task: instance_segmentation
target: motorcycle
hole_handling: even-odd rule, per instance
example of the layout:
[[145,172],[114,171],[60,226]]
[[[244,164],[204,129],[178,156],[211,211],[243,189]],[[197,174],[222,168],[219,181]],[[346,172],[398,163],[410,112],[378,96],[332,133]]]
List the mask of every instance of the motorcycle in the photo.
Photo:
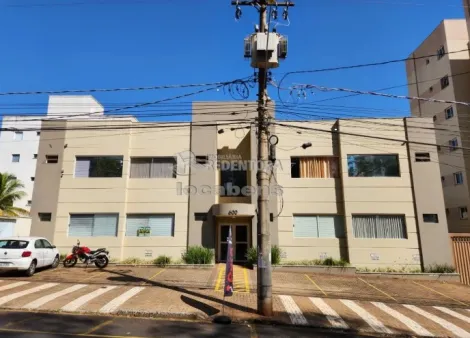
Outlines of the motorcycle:
[[104,248],[100,248],[96,250],[92,251],[88,247],[84,246],[80,246],[80,241],[78,240],[76,246],[73,246],[71,254],[67,255],[63,263],[65,267],[72,267],[76,265],[79,260],[87,265],[94,263],[96,267],[102,269],[106,267],[109,263],[109,252]]

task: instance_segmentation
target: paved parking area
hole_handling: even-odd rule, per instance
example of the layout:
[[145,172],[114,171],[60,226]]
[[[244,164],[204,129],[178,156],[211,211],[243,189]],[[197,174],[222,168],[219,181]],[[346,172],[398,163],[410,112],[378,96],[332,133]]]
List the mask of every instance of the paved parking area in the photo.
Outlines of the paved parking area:
[[[275,272],[273,274],[273,293],[285,295],[373,301],[383,301],[395,303],[408,303],[413,304],[470,307],[470,287],[454,282],[422,280],[389,279],[366,276],[349,276],[318,274]],[[188,289],[210,290],[222,293],[223,289],[225,273],[225,264],[220,264],[211,269],[185,269],[150,267],[127,267],[111,266],[106,269],[101,270],[91,267],[85,269],[80,267],[69,269],[60,267],[54,270],[48,270],[38,271],[33,277],[29,278],[14,273],[0,274],[0,278],[4,280],[21,280],[28,281],[83,284],[97,284],[150,287],[161,287],[173,289],[183,288]],[[234,266],[234,292],[239,293],[256,293],[256,271],[239,266]]]

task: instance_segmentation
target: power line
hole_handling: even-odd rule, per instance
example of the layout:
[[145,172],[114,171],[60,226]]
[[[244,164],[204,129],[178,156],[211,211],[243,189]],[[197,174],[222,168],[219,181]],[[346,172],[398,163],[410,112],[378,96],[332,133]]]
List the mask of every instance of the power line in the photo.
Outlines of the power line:
[[354,93],[362,95],[370,95],[391,98],[422,101],[428,102],[441,103],[456,104],[466,106],[470,106],[470,103],[466,102],[458,101],[445,100],[429,98],[415,97],[414,96],[398,95],[383,93],[369,91],[365,91],[357,90],[346,88],[339,88],[320,86],[309,84],[297,86],[296,87],[301,90],[310,89],[315,89],[328,92],[332,91],[343,92],[347,92]]
[[[312,70],[303,70],[287,72],[284,75],[281,79],[277,88],[278,90],[278,97],[280,101],[284,104],[281,98],[280,94],[280,90],[282,87],[282,83],[287,76],[294,74],[317,73],[322,72],[344,70],[361,68],[375,66],[381,66],[395,63],[404,62],[410,60],[415,60],[433,57],[438,55],[434,54],[416,57],[410,57],[371,63],[351,65],[347,66],[342,66],[329,68],[325,68]],[[468,48],[466,49],[446,52],[440,55],[452,54],[463,52],[468,52],[469,50]]]

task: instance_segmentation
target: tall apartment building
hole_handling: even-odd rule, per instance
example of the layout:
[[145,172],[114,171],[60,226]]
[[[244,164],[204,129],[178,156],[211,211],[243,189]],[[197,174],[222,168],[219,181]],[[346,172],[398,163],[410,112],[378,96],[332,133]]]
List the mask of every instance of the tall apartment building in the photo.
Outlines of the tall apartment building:
[[[25,197],[15,203],[15,206],[24,209],[29,210],[31,206],[34,185],[40,135],[41,120],[52,118],[88,118],[91,112],[95,118],[103,116],[104,107],[91,96],[49,96],[47,115],[34,117],[17,115],[13,116],[4,116],[2,120],[1,127],[11,129],[0,132],[0,172],[7,172],[12,174],[23,183],[24,187]],[[6,236],[19,235],[24,236],[30,233],[31,217],[21,217],[19,218],[0,218],[0,236]],[[29,131],[24,129],[32,129]]]
[[[462,20],[444,20],[436,28],[409,57],[406,66],[409,95],[453,101],[470,102],[470,55],[468,49],[469,36],[466,21]],[[470,205],[470,151],[455,148],[464,147],[470,148],[470,108],[463,105],[416,101],[410,101],[411,111],[412,116],[433,118],[433,122],[422,126],[435,129],[438,146],[438,153],[447,218],[450,233],[470,233],[470,222],[468,212]],[[423,129],[422,133],[434,133],[432,129],[427,130]],[[468,18],[468,7],[465,12]]]
[[[218,103],[194,102],[192,123],[144,123],[129,119],[98,121],[45,121],[43,125],[58,127],[62,130],[41,132],[32,209],[32,235],[46,236],[63,252],[67,252],[78,240],[90,247],[108,247],[113,258],[137,257],[151,259],[163,254],[179,259],[188,246],[199,245],[215,249],[217,261],[225,261],[228,231],[232,231],[235,261],[245,261],[247,248],[256,247],[256,193],[260,188],[256,186],[257,152],[256,129],[250,121],[256,114],[255,103]],[[437,142],[433,133],[422,135],[417,127],[433,119],[410,119],[311,121],[300,126],[322,130],[318,132],[301,131],[295,128],[300,122],[283,122],[289,127],[277,126],[271,131],[278,136],[277,156],[269,189],[272,243],[281,246],[288,261],[331,257],[347,259],[356,266],[414,268],[435,263],[452,263],[436,148],[416,144],[411,142]],[[379,127],[381,135],[392,140],[378,140],[348,134],[375,136]],[[107,130],[86,130],[87,126],[99,125]],[[376,123],[387,123],[385,130]]]

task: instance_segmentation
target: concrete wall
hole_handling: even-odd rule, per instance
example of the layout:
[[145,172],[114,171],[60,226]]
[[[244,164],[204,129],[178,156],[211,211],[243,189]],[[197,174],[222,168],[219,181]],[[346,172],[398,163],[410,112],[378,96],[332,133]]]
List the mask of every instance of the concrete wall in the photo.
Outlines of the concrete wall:
[[[420,243],[422,264],[425,267],[436,264],[452,264],[453,262],[450,245],[450,241],[443,240],[448,236],[448,230],[442,186],[438,182],[440,175],[440,171],[437,150],[435,146],[419,144],[420,143],[436,144],[436,137],[433,131],[424,132],[421,128],[423,122],[432,123],[432,119],[419,119],[409,118],[405,120],[407,131],[407,140],[414,143],[407,143],[409,157],[410,170],[412,174],[411,179],[415,204],[415,210],[418,227],[418,238]],[[429,153],[430,157],[430,162],[416,162],[416,153]],[[424,222],[423,214],[436,214],[439,222],[435,223]]]
[[[412,116],[435,117],[435,122],[425,122],[423,126],[444,129],[436,132],[436,142],[442,146],[438,154],[440,165],[440,170],[443,181],[444,196],[449,232],[461,232],[465,233],[470,231],[470,219],[461,220],[459,214],[459,207],[470,207],[470,199],[468,179],[469,158],[467,152],[461,150],[449,151],[448,144],[449,140],[457,138],[460,146],[468,147],[470,143],[464,130],[468,128],[468,121],[467,117],[470,110],[462,105],[452,105],[441,103],[410,101]],[[470,94],[468,88],[470,81],[470,74],[464,74],[470,72],[470,54],[466,51],[464,52],[446,54],[440,60],[435,56],[407,62],[406,67],[409,86],[408,91],[411,96],[431,97],[437,99],[470,102]],[[444,20],[423,42],[410,56],[418,57],[435,54],[440,46],[444,46],[446,52],[468,49],[468,32],[465,20]],[[453,174],[459,171],[463,172],[464,183],[460,185],[455,185]],[[440,79],[446,75],[449,75],[449,86],[441,90]],[[445,109],[452,106],[454,113],[454,118],[445,119]],[[433,91],[428,90],[432,85]]]

